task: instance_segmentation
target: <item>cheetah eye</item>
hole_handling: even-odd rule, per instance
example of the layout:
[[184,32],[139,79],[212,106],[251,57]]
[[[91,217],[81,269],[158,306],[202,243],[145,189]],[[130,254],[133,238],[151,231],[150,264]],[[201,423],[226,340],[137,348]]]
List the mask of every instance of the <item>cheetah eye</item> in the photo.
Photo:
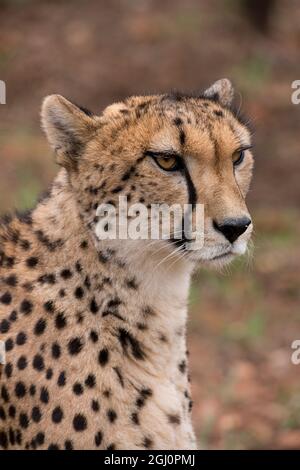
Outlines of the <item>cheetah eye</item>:
[[246,150],[248,150],[252,147],[250,146],[246,146],[248,147],[241,148],[234,152],[233,157],[233,163],[234,167],[238,166],[239,165],[243,162],[245,155]]
[[167,171],[174,171],[178,169],[178,163],[176,157],[172,156],[160,156],[162,157],[157,157],[155,160],[158,166],[164,170]]
[[171,171],[169,172],[176,171],[182,169],[182,163],[180,157],[175,154],[170,153],[162,154],[161,153],[148,151],[147,154],[148,155],[153,158],[153,159],[158,166],[165,171]]
[[240,165],[243,161],[244,160],[245,152],[244,150],[240,150],[240,151],[235,152],[233,156],[233,165],[236,166]]

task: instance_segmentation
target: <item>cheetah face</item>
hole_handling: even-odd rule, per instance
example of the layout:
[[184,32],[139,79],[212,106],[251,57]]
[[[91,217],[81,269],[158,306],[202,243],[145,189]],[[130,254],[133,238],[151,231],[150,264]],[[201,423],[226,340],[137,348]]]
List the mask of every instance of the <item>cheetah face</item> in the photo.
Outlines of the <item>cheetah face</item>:
[[[250,135],[247,128],[230,108],[233,95],[232,84],[226,79],[217,82],[200,96],[166,95],[143,97],[134,97],[108,107],[101,116],[96,116],[56,95],[46,98],[42,112],[42,121],[49,140],[56,153],[57,162],[67,170],[69,183],[76,198],[80,214],[88,227],[94,234],[98,223],[97,211],[99,204],[106,203],[118,207],[119,196],[125,196],[130,204],[139,203],[144,204],[149,208],[151,204],[179,205],[183,208],[189,203],[194,209],[198,203],[204,206],[203,230],[204,234],[203,246],[196,250],[187,250],[187,241],[182,231],[182,224],[176,227],[168,239],[160,242],[163,250],[186,258],[191,261],[214,265],[222,265],[230,261],[237,255],[245,253],[252,229],[251,218],[244,201],[250,184],[253,164]],[[142,246],[147,250],[154,244],[144,240]],[[175,232],[181,232],[180,240],[174,238]],[[141,246],[141,240],[135,243]]]

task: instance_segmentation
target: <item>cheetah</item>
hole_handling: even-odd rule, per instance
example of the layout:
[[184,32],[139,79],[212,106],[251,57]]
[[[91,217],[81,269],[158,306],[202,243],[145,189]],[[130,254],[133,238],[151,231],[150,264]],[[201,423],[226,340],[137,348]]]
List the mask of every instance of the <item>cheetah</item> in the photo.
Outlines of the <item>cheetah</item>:
[[[70,450],[75,449],[160,449],[197,449],[191,418],[191,399],[186,341],[187,308],[190,279],[195,268],[204,265],[216,267],[225,265],[238,255],[245,253],[252,230],[252,222],[245,201],[252,174],[253,159],[249,129],[233,109],[233,86],[229,80],[223,79],[216,82],[203,93],[191,95],[175,93],[130,98],[107,107],[100,117],[58,95],[47,96],[42,107],[42,124],[60,169],[47,195],[30,211],[4,217],[0,226],[0,331],[6,354],[6,362],[1,366],[0,447],[6,449]],[[204,204],[204,245],[198,250],[187,250],[184,237],[174,245],[173,240],[103,240],[96,236],[97,208],[102,201],[117,206],[120,194],[132,202],[179,204]]]

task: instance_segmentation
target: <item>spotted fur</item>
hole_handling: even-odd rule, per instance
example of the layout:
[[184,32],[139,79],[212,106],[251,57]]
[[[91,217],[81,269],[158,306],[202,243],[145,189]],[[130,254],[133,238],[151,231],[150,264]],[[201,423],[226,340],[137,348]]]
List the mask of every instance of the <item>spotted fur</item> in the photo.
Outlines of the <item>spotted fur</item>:
[[[234,254],[221,261],[217,256],[229,245],[212,226],[212,219],[248,213],[244,200],[250,182],[252,159],[250,150],[238,171],[233,172],[231,156],[235,149],[250,142],[249,131],[229,108],[233,89],[225,79],[200,96],[168,95],[131,98],[107,108],[101,116],[96,116],[58,96],[48,97],[43,104],[42,123],[61,169],[49,192],[31,212],[3,219],[0,228],[0,333],[6,349],[7,363],[1,367],[0,429],[0,448],[12,449],[195,449],[196,443],[191,422],[191,401],[185,333],[188,290],[191,273],[196,263],[220,264],[232,258]],[[127,195],[132,202],[157,203],[205,202],[205,247],[200,251],[172,257],[161,263],[174,249],[169,242],[125,241],[99,241],[95,235],[96,213],[99,202],[117,203],[118,195]],[[175,151],[186,160],[186,173],[169,175],[160,170],[146,153],[150,150],[158,152]],[[248,241],[250,229],[243,237]]]

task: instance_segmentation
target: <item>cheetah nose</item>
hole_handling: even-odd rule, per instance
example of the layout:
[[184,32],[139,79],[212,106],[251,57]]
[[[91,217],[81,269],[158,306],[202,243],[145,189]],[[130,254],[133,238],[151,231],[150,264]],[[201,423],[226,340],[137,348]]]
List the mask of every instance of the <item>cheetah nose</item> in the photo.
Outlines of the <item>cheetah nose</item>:
[[220,223],[213,221],[213,225],[216,230],[222,233],[229,242],[232,243],[242,234],[244,233],[251,223],[251,219],[247,217],[243,217],[241,218],[229,218],[224,220]]

